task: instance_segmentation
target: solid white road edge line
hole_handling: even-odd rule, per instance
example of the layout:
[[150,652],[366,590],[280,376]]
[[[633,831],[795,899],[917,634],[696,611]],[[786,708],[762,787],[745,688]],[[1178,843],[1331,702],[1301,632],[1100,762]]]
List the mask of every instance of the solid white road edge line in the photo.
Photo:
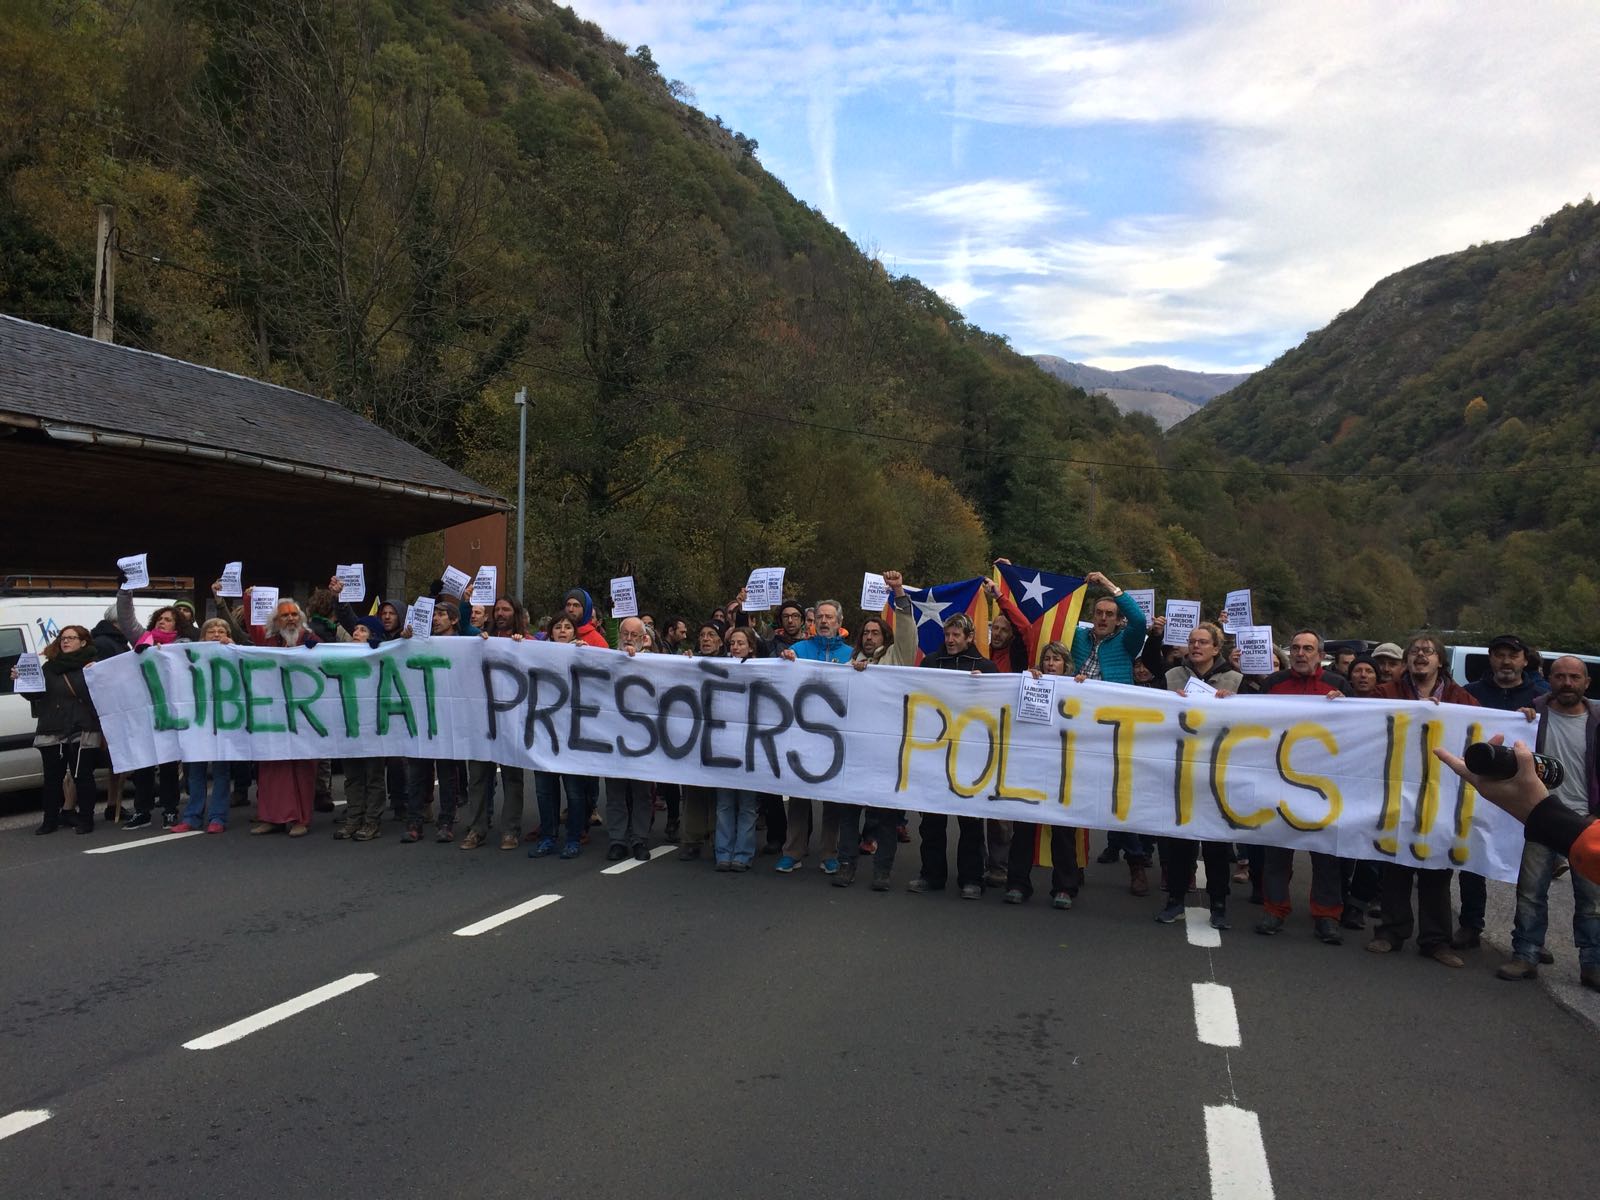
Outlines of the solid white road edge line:
[[1205,1044],[1221,1047],[1240,1047],[1241,1040],[1236,1008],[1231,988],[1225,985],[1209,982],[1192,983],[1194,1013],[1198,1039]]
[[[600,873],[604,875],[619,875],[645,864],[639,860],[631,858],[604,868]],[[665,845],[657,847],[650,851],[650,861],[654,860],[677,849],[676,845]]]
[[50,1110],[19,1110],[0,1117],[0,1139],[6,1138],[40,1124],[51,1118],[52,1114]]
[[1192,945],[1207,948],[1216,948],[1221,946],[1221,933],[1210,925],[1210,913],[1208,908],[1190,906],[1185,909],[1185,926],[1188,942]]
[[92,855],[113,853],[140,847],[173,842],[196,836],[203,836],[204,830],[193,830],[182,833],[158,833],[113,845],[84,850],[83,853]]
[[378,978],[377,973],[354,973],[183,1044],[184,1049],[205,1050],[218,1048],[352,990]]
[[454,936],[465,937],[476,936],[530,913],[559,901],[562,897],[557,894],[544,894],[454,931]]
[[1272,1200],[1274,1195],[1257,1113],[1231,1106],[1209,1106],[1205,1108],[1205,1124],[1212,1200]]

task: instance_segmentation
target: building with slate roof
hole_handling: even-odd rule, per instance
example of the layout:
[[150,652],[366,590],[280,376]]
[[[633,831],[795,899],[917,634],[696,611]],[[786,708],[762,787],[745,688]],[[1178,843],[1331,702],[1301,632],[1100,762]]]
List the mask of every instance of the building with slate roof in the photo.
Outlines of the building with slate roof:
[[335,402],[249,378],[0,315],[0,576],[114,574],[117,557],[147,552],[152,576],[187,576],[206,589],[227,561],[243,560],[246,583],[272,584],[301,597],[342,563],[364,561],[370,592],[400,598],[404,590],[406,538],[464,526],[483,549],[480,561],[455,563],[469,572],[488,562],[504,566],[505,499]]

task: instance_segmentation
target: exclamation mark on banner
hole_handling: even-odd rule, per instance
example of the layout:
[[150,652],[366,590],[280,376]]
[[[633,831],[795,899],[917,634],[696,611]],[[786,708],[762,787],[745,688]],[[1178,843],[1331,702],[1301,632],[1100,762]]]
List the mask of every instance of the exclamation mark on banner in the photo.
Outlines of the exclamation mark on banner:
[[1387,734],[1384,779],[1385,790],[1384,801],[1378,824],[1379,836],[1374,839],[1374,847],[1384,855],[1395,856],[1398,851],[1398,828],[1402,802],[1401,783],[1405,740],[1409,731],[1410,717],[1396,712],[1387,718]]
[[1411,855],[1420,862],[1429,858],[1430,847],[1426,840],[1438,815],[1440,785],[1438,763],[1433,752],[1439,745],[1442,737],[1442,723],[1435,721],[1425,721],[1422,727],[1420,739],[1422,780],[1414,820],[1413,838],[1410,844]]
[[[1474,788],[1463,779],[1458,784],[1455,812],[1456,841],[1450,852],[1451,862],[1458,867],[1464,865],[1470,857],[1470,847],[1468,843],[1477,794]],[[1470,745],[1483,739],[1482,725],[1474,723],[1469,726],[1466,744]]]

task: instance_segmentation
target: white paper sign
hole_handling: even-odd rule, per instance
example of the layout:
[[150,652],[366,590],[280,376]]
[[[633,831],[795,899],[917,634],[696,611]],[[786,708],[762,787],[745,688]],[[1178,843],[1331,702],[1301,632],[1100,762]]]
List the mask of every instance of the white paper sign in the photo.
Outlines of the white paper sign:
[[18,694],[43,693],[46,687],[40,660],[38,655],[26,652],[19,655],[15,667],[17,674],[14,683],[14,691]]
[[1240,651],[1240,671],[1246,675],[1264,676],[1272,674],[1277,669],[1273,651],[1272,628],[1268,626],[1247,626],[1235,630],[1236,641]]
[[1186,682],[1184,692],[1186,696],[1212,697],[1216,695],[1217,689],[1213,686],[1198,677],[1191,675]]
[[472,582],[470,602],[473,605],[493,606],[498,596],[498,567],[490,565],[480,567]]
[[256,586],[251,589],[249,621],[251,625],[263,627],[267,626],[275,614],[279,603],[279,589],[275,587]]
[[1026,673],[1021,677],[1016,718],[1020,721],[1048,724],[1053,720],[1056,677],[1046,675],[1036,679]]
[[1253,626],[1252,602],[1250,589],[1242,589],[1227,593],[1224,617],[1224,632],[1235,633]]
[[744,605],[745,611],[762,611],[769,610],[783,601],[783,586],[786,568],[782,567],[756,568],[751,572],[746,585],[747,596]]
[[1163,644],[1167,646],[1187,646],[1189,635],[1200,622],[1201,602],[1169,598],[1165,605],[1166,624],[1164,629]]
[[1147,627],[1154,621],[1155,613],[1155,589],[1125,589],[1126,593],[1138,606],[1144,615]]
[[147,562],[148,554],[143,553],[118,559],[117,565],[127,578],[119,590],[131,591],[149,587],[149,579]]
[[432,634],[432,623],[435,606],[434,598],[420,596],[408,608],[403,627],[410,626],[413,638],[430,638]]
[[339,598],[341,602],[354,605],[364,601],[367,589],[364,574],[364,564],[358,563],[336,566],[335,576],[343,585]]
[[459,598],[463,596],[471,581],[471,577],[464,572],[451,566],[447,566],[442,575],[443,593],[449,596]]
[[616,618],[633,617],[639,615],[638,605],[634,578],[630,575],[612,578],[610,585],[611,605],[612,616]]
[[864,572],[860,606],[868,612],[881,613],[889,602],[890,592],[882,574]]
[[220,586],[217,593],[218,597],[237,598],[242,597],[242,562],[235,561],[225,564],[219,579]]

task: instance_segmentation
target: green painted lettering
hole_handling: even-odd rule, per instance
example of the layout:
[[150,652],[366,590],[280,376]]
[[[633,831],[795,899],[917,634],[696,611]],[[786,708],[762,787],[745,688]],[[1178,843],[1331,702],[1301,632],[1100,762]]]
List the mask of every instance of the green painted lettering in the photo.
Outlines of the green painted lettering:
[[438,669],[449,670],[452,665],[451,659],[435,655],[417,655],[407,659],[405,664],[409,669],[420,670],[423,674],[423,686],[427,715],[428,738],[432,739],[438,736],[436,712],[436,691],[433,672]]
[[270,710],[274,700],[271,695],[257,695],[252,677],[254,673],[262,671],[271,672],[274,662],[267,658],[244,657],[240,664],[240,672],[246,699],[246,728],[249,733],[283,732],[286,725],[268,720],[266,711],[257,712],[261,710]]
[[415,737],[417,733],[416,717],[401,674],[392,657],[386,655],[379,658],[380,669],[376,710],[376,732],[381,736],[387,734],[391,719],[398,715],[403,719],[410,736]]
[[[297,662],[284,664],[279,670],[289,732],[296,734],[299,730],[299,719],[303,719],[320,737],[328,737],[327,728],[310,707],[322,696],[326,685],[324,676],[310,666]],[[294,692],[292,680],[297,677],[310,679],[316,690],[305,696],[297,696]]]
[[349,654],[317,655],[317,665],[323,675],[336,681],[339,689],[344,718],[346,736],[354,738],[359,735],[360,729],[357,682],[372,675],[373,668],[370,659]]
[[156,731],[173,731],[187,729],[190,722],[177,716],[170,706],[160,674],[152,655],[156,651],[148,651],[140,656],[140,670],[154,706],[154,723]]
[[245,723],[244,693],[236,662],[231,655],[216,654],[210,658],[211,694],[214,731],[221,732],[242,728]]

